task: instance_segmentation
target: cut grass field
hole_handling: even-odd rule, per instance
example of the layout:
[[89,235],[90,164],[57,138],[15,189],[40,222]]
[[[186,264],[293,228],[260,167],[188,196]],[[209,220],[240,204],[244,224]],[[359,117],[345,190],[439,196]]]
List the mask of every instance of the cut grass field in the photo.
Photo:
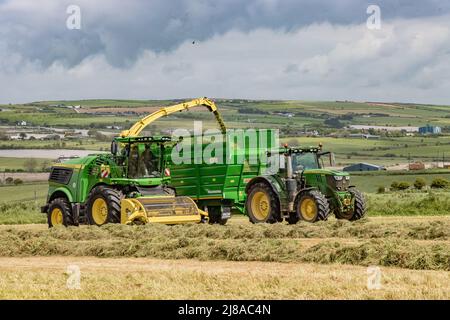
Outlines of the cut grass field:
[[[450,299],[450,282],[449,273],[444,271],[423,271],[392,268],[381,268],[381,290],[371,290],[367,289],[367,268],[363,267],[333,264],[329,265],[302,263],[248,262],[178,260],[166,260],[146,258],[128,258],[56,257],[0,258],[0,299],[181,299],[357,299]],[[77,265],[80,270],[80,289],[69,289],[66,284],[69,276],[66,272],[69,265]]]
[[365,266],[374,265],[421,270],[441,270],[450,271],[450,216],[395,219],[386,217],[368,218],[355,222],[332,220],[312,224],[303,222],[296,225],[277,224],[273,225],[263,224],[253,225],[242,217],[234,217],[228,226],[197,224],[169,226],[153,224],[142,226],[106,225],[102,227],[88,226],[47,229],[45,225],[27,226],[0,226],[0,256],[8,257],[27,256],[62,256],[131,257],[146,257],[162,259],[182,259],[248,261],[314,263],[330,264],[337,263]]
[[[50,230],[44,225],[0,226],[0,298],[5,299],[450,299],[450,217],[380,217],[370,218],[354,223],[333,220],[316,224],[277,225],[251,225],[245,218],[235,217],[226,226],[210,225],[185,225],[171,226],[157,225],[135,226],[108,225],[103,227],[55,228]],[[378,265],[381,271],[381,289],[372,291],[367,288],[367,266]],[[79,267],[81,274],[80,289],[69,289],[66,284],[69,277],[67,269],[71,264]]]

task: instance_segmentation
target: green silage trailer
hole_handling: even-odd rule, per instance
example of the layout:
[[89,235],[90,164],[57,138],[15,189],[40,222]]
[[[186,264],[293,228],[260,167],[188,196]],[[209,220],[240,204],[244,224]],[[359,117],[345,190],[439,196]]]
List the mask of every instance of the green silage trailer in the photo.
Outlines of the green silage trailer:
[[248,182],[255,177],[265,174],[268,164],[267,158],[271,150],[278,147],[275,131],[263,129],[256,129],[249,132],[239,131],[221,135],[221,141],[211,142],[211,136],[205,135],[201,137],[191,137],[182,140],[190,150],[187,156],[180,152],[183,163],[176,163],[171,155],[177,150],[168,150],[168,161],[171,179],[170,186],[175,189],[177,195],[190,197],[196,202],[199,208],[208,212],[210,222],[225,224],[232,213],[245,213],[245,204],[246,196],[245,189]]
[[[363,194],[350,184],[350,174],[331,168],[327,169],[324,162],[329,161],[329,166],[334,167],[334,155],[329,152],[324,152],[321,145],[314,147],[279,147],[276,130],[256,129],[249,132],[243,132],[239,134],[227,132],[222,138],[213,140],[210,136],[192,137],[182,140],[186,147],[177,149],[181,145],[176,145],[170,150],[167,162],[171,172],[170,184],[178,196],[187,196],[193,199],[199,208],[208,212],[210,223],[226,224],[232,213],[243,213],[248,215],[250,221],[254,223],[266,222],[271,223],[286,221],[292,225],[301,220],[312,222],[326,220],[331,213],[339,219],[358,220],[366,214],[366,203]],[[184,158],[184,164],[174,159]],[[178,156],[182,153],[183,157]]]

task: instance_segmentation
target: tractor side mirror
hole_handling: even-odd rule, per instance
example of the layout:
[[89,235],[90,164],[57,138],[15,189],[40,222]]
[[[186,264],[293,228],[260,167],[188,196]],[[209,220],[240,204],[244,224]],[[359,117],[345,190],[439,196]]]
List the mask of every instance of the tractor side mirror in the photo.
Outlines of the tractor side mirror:
[[117,155],[118,149],[118,145],[116,141],[114,139],[111,143],[111,154],[116,155]]

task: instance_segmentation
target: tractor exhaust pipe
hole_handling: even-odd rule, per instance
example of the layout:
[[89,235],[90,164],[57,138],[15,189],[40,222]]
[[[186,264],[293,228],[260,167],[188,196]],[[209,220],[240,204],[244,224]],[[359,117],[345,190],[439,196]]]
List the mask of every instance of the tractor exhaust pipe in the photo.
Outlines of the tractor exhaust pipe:
[[288,152],[285,157],[286,159],[286,170],[287,174],[286,179],[286,188],[288,195],[288,208],[289,212],[293,212],[294,210],[294,204],[295,196],[297,188],[297,183],[293,176],[292,156],[290,152]]

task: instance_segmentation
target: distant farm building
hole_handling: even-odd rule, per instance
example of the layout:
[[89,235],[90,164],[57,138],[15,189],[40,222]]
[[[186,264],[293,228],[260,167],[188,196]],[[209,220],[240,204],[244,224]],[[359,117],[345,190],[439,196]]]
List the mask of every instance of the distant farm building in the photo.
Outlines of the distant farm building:
[[375,164],[363,163],[356,163],[343,168],[343,171],[351,172],[358,171],[375,171],[386,170],[383,166],[373,165]]
[[442,131],[441,127],[435,126],[427,125],[423,127],[419,127],[419,133],[422,134],[440,134]]
[[409,167],[409,170],[424,170],[425,168],[425,164],[421,162],[416,162],[414,163],[410,163],[408,167]]

